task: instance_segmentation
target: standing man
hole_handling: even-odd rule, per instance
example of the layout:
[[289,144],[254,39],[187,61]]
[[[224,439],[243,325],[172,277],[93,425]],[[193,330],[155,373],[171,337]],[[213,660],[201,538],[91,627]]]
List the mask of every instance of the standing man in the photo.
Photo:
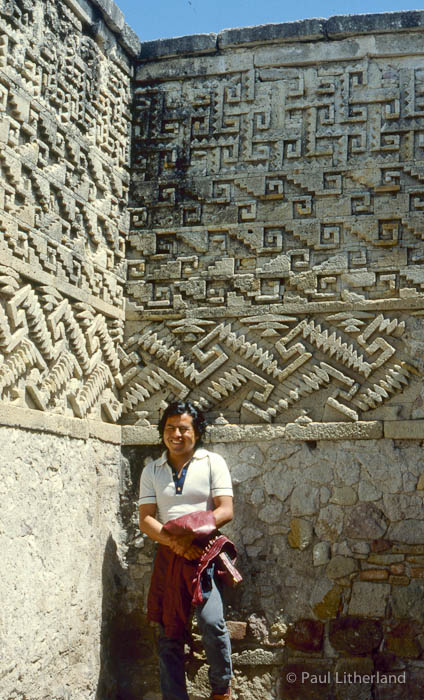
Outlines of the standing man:
[[[162,700],[189,700],[186,687],[184,664],[184,640],[192,601],[193,583],[203,548],[201,541],[196,540],[196,531],[180,534],[170,534],[163,525],[177,518],[196,512],[195,521],[200,523],[199,530],[219,528],[233,519],[233,495],[230,475],[225,459],[198,446],[206,428],[206,422],[202,412],[189,401],[169,404],[160,421],[159,430],[166,450],[160,458],[147,464],[142,473],[140,484],[139,513],[140,529],[159,544],[155,561],[148,601],[148,619],[159,622],[161,631],[158,643]],[[231,696],[230,684],[232,673],[230,638],[224,620],[221,594],[213,577],[213,565],[208,568],[206,579],[202,578],[203,602],[196,607],[196,615],[210,669],[209,676],[212,689],[211,700],[229,700]]]

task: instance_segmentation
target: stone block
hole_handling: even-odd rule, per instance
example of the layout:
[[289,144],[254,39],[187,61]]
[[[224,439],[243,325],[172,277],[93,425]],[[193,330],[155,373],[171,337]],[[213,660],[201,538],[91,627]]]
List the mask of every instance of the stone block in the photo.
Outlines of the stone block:
[[410,574],[411,578],[419,579],[423,579],[424,577],[424,567],[412,567],[411,565],[410,570]]
[[391,439],[421,440],[424,439],[424,420],[410,420],[408,421],[384,421],[384,437]]
[[[335,687],[337,700],[369,700],[373,681],[374,664],[372,658],[354,657],[352,658],[340,659],[336,662],[335,669],[336,686]],[[357,683],[354,679],[358,679]]]
[[387,569],[367,569],[360,572],[360,581],[383,581],[389,579],[389,573]]
[[189,35],[167,39],[160,39],[141,43],[139,55],[139,59],[145,61],[150,61],[178,56],[185,56],[209,53],[213,53],[216,51],[217,35],[212,33],[207,34],[201,34]]
[[408,544],[415,544],[420,545],[424,540],[424,520],[407,519],[402,522],[392,523],[389,528],[388,533],[388,537],[394,542],[398,542]]
[[141,46],[141,42],[138,36],[130,26],[125,22],[119,37],[119,42],[128,54],[133,57],[138,57],[140,50]]
[[290,532],[288,536],[288,540],[289,544],[292,548],[301,550],[302,551],[308,547],[311,543],[313,538],[313,526],[310,521],[299,518],[293,518],[290,523]]
[[226,624],[231,640],[235,640],[240,641],[246,638],[247,632],[247,623],[239,621],[233,621],[227,620]]
[[304,425],[293,424],[287,424],[285,436],[287,439],[300,440],[368,440],[381,438],[383,434],[383,427],[381,422],[377,421],[359,421],[355,423],[312,423]]
[[370,654],[379,647],[383,634],[382,627],[379,621],[365,619],[358,617],[351,617],[343,617],[330,621],[329,636],[329,640],[334,649],[344,654],[355,655]]
[[336,617],[340,612],[342,604],[342,594],[343,590],[341,586],[330,581],[329,579],[323,578],[319,579],[314,588],[312,593],[310,603],[313,611],[317,618],[321,620],[327,620]]
[[358,567],[357,563],[354,559],[338,555],[335,555],[330,561],[326,568],[326,577],[333,579],[337,579],[348,576],[356,572]]
[[284,661],[284,654],[281,650],[271,651],[259,648],[257,649],[253,649],[245,650],[241,652],[232,654],[233,664],[236,668],[242,666],[278,666]]
[[372,583],[361,581],[354,581],[352,589],[352,594],[348,610],[350,615],[355,615],[367,617],[384,617],[387,602],[390,592],[390,585],[386,583]]
[[354,489],[349,486],[345,486],[343,487],[334,487],[330,500],[330,502],[340,505],[352,505],[356,503],[358,499],[357,495]]
[[319,490],[316,488],[308,484],[301,484],[295,487],[290,498],[290,502],[291,512],[295,515],[299,516],[306,515],[311,515],[317,512],[319,508]]
[[385,636],[385,645],[388,652],[392,652],[397,656],[404,658],[419,658],[421,654],[422,650],[418,637],[421,632],[421,626],[412,621],[402,621],[392,627]]
[[317,652],[321,650],[323,645],[324,627],[323,623],[312,619],[301,619],[290,625],[285,636],[286,643],[289,647],[305,652]]
[[424,12],[419,10],[410,10],[412,11],[390,12],[371,14],[343,15],[330,17],[325,24],[327,36],[332,39],[355,35],[397,31],[401,30],[406,31],[413,31],[424,26]]
[[405,560],[404,554],[390,554],[378,553],[372,552],[367,559],[368,563],[369,563],[381,566],[387,566],[393,564],[397,564]]
[[374,540],[383,537],[387,531],[387,523],[382,512],[372,503],[360,504],[352,508],[351,512],[347,514],[343,532],[345,536],[354,539]]
[[393,585],[408,586],[410,582],[410,578],[408,576],[400,575],[390,575],[389,578],[389,584]]
[[321,39],[325,38],[323,30],[323,20],[319,19],[308,19],[291,22],[260,25],[242,28],[226,29],[220,32],[218,36],[218,46],[221,49],[259,44],[276,43],[298,40],[305,41]]
[[321,566],[328,563],[330,559],[331,553],[331,548],[329,542],[319,542],[314,546],[313,551],[313,562],[314,566]]
[[343,528],[344,513],[341,506],[333,505],[329,505],[320,509],[315,527],[316,534],[325,541],[334,542],[338,540]]
[[122,426],[122,445],[156,445],[161,444],[161,441],[159,433],[156,427],[152,426]]
[[[303,700],[316,700],[317,696],[325,700],[329,700],[333,697],[331,676],[332,666],[331,662],[315,659],[313,660],[307,659],[300,661],[290,661],[281,668],[281,676],[280,674],[282,697],[286,700],[298,700],[300,697]],[[319,688],[319,695],[316,693]]]

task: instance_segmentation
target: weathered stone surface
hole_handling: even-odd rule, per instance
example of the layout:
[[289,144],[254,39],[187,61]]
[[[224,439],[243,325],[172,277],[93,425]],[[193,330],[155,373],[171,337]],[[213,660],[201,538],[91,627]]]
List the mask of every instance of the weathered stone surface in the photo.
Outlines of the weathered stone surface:
[[352,505],[356,503],[358,499],[357,495],[354,489],[348,486],[343,487],[335,487],[331,496],[330,502],[339,505]]
[[226,623],[228,631],[230,635],[231,640],[235,640],[239,641],[245,639],[247,632],[247,623],[245,622],[227,620]]
[[417,658],[421,655],[422,649],[418,637],[422,630],[420,625],[412,621],[404,621],[393,626],[385,636],[385,642],[387,650],[401,657],[412,658]]
[[384,536],[387,530],[387,524],[381,511],[370,502],[369,504],[360,504],[354,507],[347,516],[343,532],[348,537],[355,539],[377,539]]
[[247,634],[251,636],[255,640],[262,643],[267,642],[269,635],[269,631],[266,619],[262,616],[252,613],[249,617],[247,621]]
[[324,632],[324,627],[323,623],[315,620],[307,619],[303,619],[297,621],[289,627],[285,636],[286,644],[290,647],[305,652],[317,652],[322,649]]
[[205,34],[189,35],[167,39],[160,39],[141,43],[140,47],[139,56],[140,60],[150,61],[159,59],[163,57],[182,56],[214,52],[216,50],[217,34],[209,33],[211,34]]
[[353,583],[351,599],[348,610],[350,615],[356,615],[368,617],[384,617],[387,602],[390,591],[390,585],[383,583],[379,584],[360,581],[356,581]]
[[360,501],[365,502],[375,501],[381,498],[382,493],[373,483],[368,480],[361,480],[358,487],[358,496]]
[[282,651],[278,650],[272,651],[259,648],[260,649],[255,649],[245,650],[239,653],[234,653],[232,656],[234,667],[243,666],[272,666],[281,664],[284,659],[284,655]]
[[412,10],[407,12],[396,12],[372,14],[344,15],[331,17],[326,21],[325,26],[328,36],[333,38],[358,34],[394,30],[394,29],[413,30],[422,26],[424,21],[423,12],[418,10]]
[[[26,696],[36,700],[43,698],[64,697],[70,687],[75,696],[94,696],[100,675],[99,632],[102,625],[102,604],[104,614],[109,615],[113,609],[112,601],[117,583],[123,572],[122,564],[124,536],[118,519],[120,478],[120,447],[93,440],[82,441],[59,436],[1,427],[0,432],[1,451],[7,467],[3,475],[0,488],[3,505],[0,516],[2,536],[2,560],[5,571],[14,575],[2,575],[0,586],[4,613],[13,621],[2,643],[4,677],[1,682],[3,697]],[[69,658],[65,668],[62,662],[65,654]]]
[[293,518],[290,523],[290,532],[288,536],[288,541],[291,547],[302,551],[308,547],[311,543],[313,538],[313,526],[310,521],[299,518]]
[[391,524],[387,533],[389,538],[395,542],[399,542],[409,544],[421,544],[424,539],[424,520],[408,519],[401,522]]
[[226,29],[219,33],[218,38],[218,42],[221,49],[246,45],[285,41],[292,41],[297,39],[306,40],[315,40],[324,37],[321,19],[311,19],[292,22],[261,25],[243,28]]
[[341,533],[343,528],[343,518],[344,514],[342,508],[339,506],[333,505],[329,505],[320,510],[315,527],[316,534],[323,539],[332,542],[337,540]]
[[411,619],[424,623],[424,609],[422,603],[424,592],[424,582],[419,580],[414,580],[406,587],[397,587],[393,590],[392,597],[392,605],[393,617],[397,619]]
[[326,576],[332,579],[336,579],[344,577],[356,572],[357,568],[357,564],[354,559],[336,555],[330,561],[326,568]]
[[325,578],[319,579],[311,595],[311,606],[315,615],[321,620],[325,620],[333,618],[340,612],[342,601],[342,587]]
[[319,493],[318,489],[308,484],[302,484],[296,486],[292,493],[290,501],[291,509],[292,513],[298,516],[315,514],[319,508]]
[[386,569],[368,569],[360,572],[360,581],[383,581],[389,579],[389,571]]
[[331,548],[329,542],[319,542],[314,546],[313,551],[313,560],[314,566],[321,566],[328,563],[330,559],[331,553]]
[[424,420],[416,420],[412,421],[384,421],[384,436],[390,439],[424,439]]
[[312,660],[292,661],[283,666],[281,670],[281,687],[283,697],[289,700],[296,700],[300,697],[306,700],[312,700],[317,698],[317,688],[319,688],[319,697],[325,700],[329,699],[332,693],[331,686],[331,673],[332,667],[331,663],[323,661],[319,659]]
[[[357,658],[339,659],[335,665],[336,687],[335,687],[337,700],[369,700],[372,683],[372,676],[374,669],[374,664],[372,658],[355,657]],[[354,679],[358,679],[356,683]]]
[[266,505],[259,510],[258,515],[259,519],[266,523],[274,523],[279,522],[282,510],[282,505],[277,502],[275,503],[270,503]]
[[409,492],[402,494],[385,494],[383,498],[383,510],[388,519],[392,521],[400,521],[406,518],[419,519],[424,516],[423,507],[423,500],[421,495]]
[[277,496],[280,501],[284,502],[292,492],[298,480],[297,474],[289,472],[283,467],[277,467],[264,475],[264,483],[266,491],[268,494]]
[[405,556],[403,554],[379,553],[372,552],[368,557],[367,560],[369,563],[378,565],[383,566],[399,563],[405,560]]
[[358,617],[343,617],[336,620],[330,620],[329,638],[331,645],[338,651],[344,653],[353,655],[370,654],[379,647],[383,634],[381,624],[374,620],[365,620]]

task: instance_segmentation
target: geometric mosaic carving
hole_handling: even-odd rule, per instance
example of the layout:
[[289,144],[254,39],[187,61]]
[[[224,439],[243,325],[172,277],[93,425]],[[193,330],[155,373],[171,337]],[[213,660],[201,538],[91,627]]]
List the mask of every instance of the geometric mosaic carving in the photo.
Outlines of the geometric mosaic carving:
[[131,64],[112,36],[100,43],[67,3],[45,0],[44,9],[32,0],[0,2],[0,393],[0,402],[62,415],[116,422],[122,412],[117,393],[121,382],[118,349],[123,333],[123,290],[126,277],[125,245],[128,234],[128,211]]
[[156,421],[161,400],[188,394],[216,418],[221,411],[233,422],[286,422],[294,420],[355,420],[380,417],[383,404],[394,406],[416,374],[402,339],[409,312],[424,307],[424,211],[423,68],[412,56],[368,56],[365,42],[354,49],[347,40],[333,43],[340,60],[329,61],[323,44],[314,45],[316,61],[303,65],[287,45],[229,50],[222,56],[177,59],[139,66],[136,87],[131,223],[128,254],[129,325],[126,344],[129,378],[124,388],[126,421]]
[[284,423],[296,419],[321,421],[330,408],[346,421],[357,421],[408,386],[411,374],[402,354],[400,339],[405,329],[404,321],[364,312],[355,315],[340,313],[328,318],[270,317],[264,315],[217,323],[196,318],[183,324],[177,321],[165,322],[153,328],[147,327],[127,340],[122,396],[128,420],[145,423],[148,415],[155,417],[159,400],[168,400],[190,396],[210,414],[217,416],[221,411],[235,422],[271,422]]
[[0,266],[0,393],[1,402],[20,407],[31,408],[56,414],[116,422],[121,414],[121,406],[115,390],[121,383],[118,345],[122,341],[123,321],[114,319],[110,320],[87,304],[79,302],[73,304],[53,287],[36,286],[23,283],[18,274],[10,268]]

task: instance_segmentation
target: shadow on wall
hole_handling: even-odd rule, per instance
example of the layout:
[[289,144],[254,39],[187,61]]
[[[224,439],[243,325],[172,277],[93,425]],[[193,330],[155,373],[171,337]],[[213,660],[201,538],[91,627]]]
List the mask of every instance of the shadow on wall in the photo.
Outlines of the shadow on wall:
[[[143,603],[143,586],[137,574],[139,551],[133,544],[139,533],[133,518],[141,469],[146,456],[159,454],[159,449],[139,447],[128,450],[129,454],[123,454],[123,473],[124,491],[121,495],[121,511],[122,525],[127,535],[128,548],[126,554],[126,568],[123,568],[114,538],[110,534],[105,549],[102,568],[102,591],[101,663],[96,695],[96,700],[139,700],[153,688],[158,688],[155,630],[148,624]],[[152,559],[153,547],[147,547],[149,563]]]

